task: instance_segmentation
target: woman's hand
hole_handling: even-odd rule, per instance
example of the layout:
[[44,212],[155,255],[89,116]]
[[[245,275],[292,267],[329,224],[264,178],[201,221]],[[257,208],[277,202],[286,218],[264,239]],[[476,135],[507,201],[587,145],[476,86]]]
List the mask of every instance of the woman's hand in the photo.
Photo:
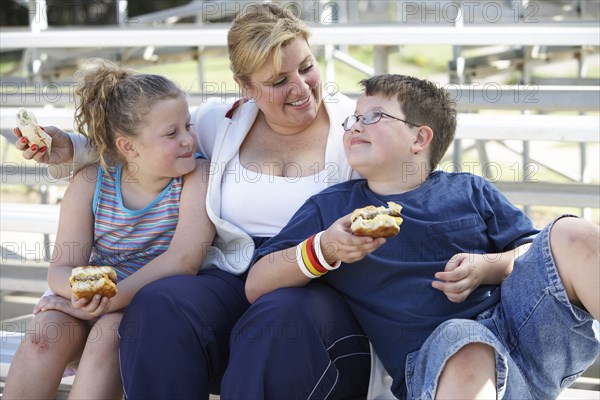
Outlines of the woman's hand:
[[15,143],[15,147],[22,152],[24,158],[29,160],[32,159],[40,163],[51,164],[59,164],[71,161],[73,157],[73,145],[67,133],[53,126],[47,126],[42,128],[52,139],[51,153],[49,155],[46,148],[39,148],[35,145],[30,147],[27,139],[23,137],[19,128],[14,128],[13,131],[17,139]]
[[386,242],[386,238],[379,238],[375,239],[367,236],[355,236],[350,229],[351,223],[350,213],[334,222],[321,236],[320,243],[323,254],[327,262],[331,265],[337,261],[341,261],[345,263],[352,263],[360,260],[377,249]]
[[88,301],[89,300],[83,298],[78,300],[74,298],[70,300],[58,295],[52,295],[41,298],[34,308],[33,314],[38,314],[38,313],[50,310],[55,310],[60,311],[79,319],[86,320],[92,320],[104,314],[108,309],[110,302],[108,297],[102,297],[98,295]]

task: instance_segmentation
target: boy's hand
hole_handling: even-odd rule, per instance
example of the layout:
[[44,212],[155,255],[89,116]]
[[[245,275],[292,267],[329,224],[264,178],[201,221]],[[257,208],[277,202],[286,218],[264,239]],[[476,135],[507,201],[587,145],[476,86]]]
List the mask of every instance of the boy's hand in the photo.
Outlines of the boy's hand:
[[324,257],[329,264],[333,264],[337,261],[341,261],[345,263],[352,263],[360,260],[377,249],[386,242],[386,238],[380,238],[376,239],[365,236],[355,236],[352,232],[350,228],[351,223],[350,214],[342,217],[332,224],[328,229],[324,231],[321,237],[321,246]]
[[448,262],[445,267],[445,271],[436,273],[434,277],[440,281],[433,281],[432,286],[437,289],[443,291],[450,301],[457,303],[464,301],[476,288],[480,286],[484,278],[485,270],[490,261],[482,254],[459,253],[453,256]]
[[15,143],[15,147],[22,152],[24,158],[29,160],[32,159],[40,163],[51,164],[58,164],[71,161],[73,157],[73,145],[71,140],[65,132],[53,126],[47,126],[42,128],[52,139],[52,145],[51,154],[49,154],[45,148],[39,148],[35,145],[30,147],[26,138],[23,137],[19,128],[14,128],[13,131],[17,139]]

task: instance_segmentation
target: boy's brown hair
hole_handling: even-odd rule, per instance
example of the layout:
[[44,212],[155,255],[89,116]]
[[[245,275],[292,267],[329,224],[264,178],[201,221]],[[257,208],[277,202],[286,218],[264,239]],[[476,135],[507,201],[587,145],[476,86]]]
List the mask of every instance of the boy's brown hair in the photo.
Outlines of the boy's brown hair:
[[358,82],[364,87],[364,92],[367,96],[378,95],[391,99],[397,98],[400,108],[404,113],[406,120],[418,125],[428,125],[433,131],[433,137],[429,149],[429,166],[433,171],[437,166],[454,139],[456,127],[456,104],[450,97],[448,92],[429,81],[409,76],[394,74],[382,74]]

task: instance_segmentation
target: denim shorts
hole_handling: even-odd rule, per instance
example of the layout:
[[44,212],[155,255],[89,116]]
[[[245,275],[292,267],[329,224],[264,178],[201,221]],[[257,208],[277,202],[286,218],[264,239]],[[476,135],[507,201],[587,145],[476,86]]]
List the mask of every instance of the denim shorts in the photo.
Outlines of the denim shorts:
[[543,229],[535,239],[526,253],[515,261],[513,271],[501,286],[501,300],[496,305],[479,315],[476,320],[449,320],[438,327],[427,340],[420,350],[409,354],[406,364],[406,381],[410,399],[434,399],[439,377],[446,361],[462,347],[470,343],[482,343],[490,345],[495,351],[498,398],[515,399],[538,399],[555,398],[590,366],[600,354],[600,325],[585,311],[571,305],[557,271],[550,249],[550,229],[555,221]]

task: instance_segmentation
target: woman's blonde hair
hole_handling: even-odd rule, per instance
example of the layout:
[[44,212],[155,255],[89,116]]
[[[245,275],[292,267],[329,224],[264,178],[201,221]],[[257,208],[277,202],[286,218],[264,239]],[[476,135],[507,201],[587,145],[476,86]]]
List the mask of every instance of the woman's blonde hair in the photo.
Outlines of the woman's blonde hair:
[[88,138],[90,144],[104,168],[120,159],[115,143],[118,135],[133,137],[139,134],[139,129],[144,118],[154,104],[163,99],[175,98],[185,94],[175,83],[160,75],[138,73],[115,62],[96,58],[90,60],[75,74],[78,81],[75,91],[76,99],[75,121],[77,130]]
[[249,83],[251,75],[264,65],[268,60],[272,60],[276,77],[281,69],[282,48],[291,41],[299,37],[308,40],[310,33],[307,25],[290,11],[272,3],[250,5],[235,18],[228,33],[228,50],[231,69],[235,77],[244,82]]

